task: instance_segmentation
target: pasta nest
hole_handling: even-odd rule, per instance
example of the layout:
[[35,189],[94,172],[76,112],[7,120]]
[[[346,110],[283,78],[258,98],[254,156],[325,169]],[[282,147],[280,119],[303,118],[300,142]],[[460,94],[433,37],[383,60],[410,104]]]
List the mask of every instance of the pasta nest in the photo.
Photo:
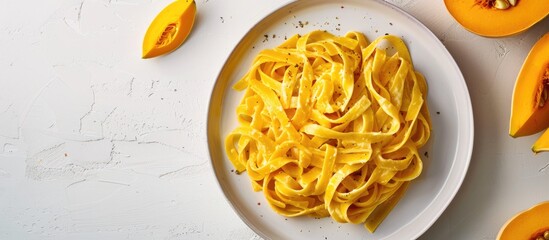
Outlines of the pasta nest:
[[225,139],[226,154],[238,173],[247,172],[255,191],[262,191],[271,208],[281,215],[291,217],[305,215],[320,217],[331,216],[336,222],[364,223],[366,228],[373,232],[403,195],[410,181],[418,177],[422,171],[423,165],[418,149],[425,145],[430,135],[431,123],[426,101],[427,85],[423,76],[414,69],[408,49],[400,38],[390,35],[382,36],[370,43],[362,33],[350,32],[341,37],[323,31],[313,31],[303,36],[294,35],[276,48],[262,50],[257,56],[248,72],[234,85],[234,89],[246,92],[236,110],[239,124]]

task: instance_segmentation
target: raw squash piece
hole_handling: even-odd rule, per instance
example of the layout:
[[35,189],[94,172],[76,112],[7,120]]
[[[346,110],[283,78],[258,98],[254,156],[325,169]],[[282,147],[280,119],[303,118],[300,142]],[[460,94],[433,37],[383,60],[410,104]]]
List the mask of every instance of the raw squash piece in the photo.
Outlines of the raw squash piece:
[[536,153],[542,152],[549,151],[549,130],[546,130],[537,140],[532,147],[532,151]]
[[529,28],[549,15],[549,0],[444,0],[446,7],[449,12],[456,20],[460,24],[466,29],[478,35],[489,37],[502,37],[517,34]]
[[549,127],[549,104],[548,100],[549,94],[549,33],[547,33],[534,45],[527,57],[521,69],[516,81],[513,94],[509,134],[513,137],[519,137],[533,134]]
[[540,203],[525,211],[519,213],[513,217],[506,223],[502,227],[497,237],[498,240],[514,240],[523,239],[527,240],[534,239],[539,239],[540,236],[543,240],[545,235],[549,235],[544,232],[549,231],[549,201]]
[[142,58],[151,58],[168,53],[178,48],[185,40],[189,34],[193,26],[196,12],[196,3],[192,0],[176,0],[161,11],[151,23],[144,37]]

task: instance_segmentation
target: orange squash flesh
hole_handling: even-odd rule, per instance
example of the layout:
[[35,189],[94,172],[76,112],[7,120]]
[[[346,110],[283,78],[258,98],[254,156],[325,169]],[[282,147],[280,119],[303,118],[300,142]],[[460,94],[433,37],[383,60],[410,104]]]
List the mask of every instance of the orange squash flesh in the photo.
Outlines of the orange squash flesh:
[[524,240],[534,239],[545,231],[549,230],[549,201],[540,203],[525,211],[519,213],[513,217],[507,222],[503,226],[500,231],[497,237],[497,240],[511,240],[526,239]]
[[535,153],[549,151],[549,130],[546,130],[537,140],[532,147],[532,151]]
[[521,69],[516,81],[513,94],[509,134],[513,137],[519,137],[533,134],[549,127],[549,100],[547,103],[540,105],[539,100],[542,88],[549,86],[544,86],[544,77],[549,68],[549,33],[547,33],[534,45],[527,57]]
[[493,8],[482,7],[476,3],[476,0],[444,0],[446,7],[449,12],[456,20],[460,24],[466,29],[478,35],[489,37],[502,37],[517,34],[529,28],[549,15],[549,1],[545,0],[518,0],[516,6],[512,6],[504,10],[500,10]]
[[176,0],[161,11],[151,23],[144,37],[142,58],[150,58],[166,54],[178,48],[185,40],[189,34],[193,26],[196,12],[196,3],[192,0]]

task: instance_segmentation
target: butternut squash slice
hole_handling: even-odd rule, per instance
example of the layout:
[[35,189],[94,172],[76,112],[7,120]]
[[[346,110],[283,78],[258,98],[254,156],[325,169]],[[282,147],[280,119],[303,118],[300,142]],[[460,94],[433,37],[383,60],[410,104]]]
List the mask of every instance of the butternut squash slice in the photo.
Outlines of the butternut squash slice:
[[534,45],[523,64],[515,84],[512,100],[512,104],[509,134],[513,137],[519,137],[533,134],[549,127],[549,62],[549,33],[547,33]]
[[548,234],[544,233],[549,231],[549,201],[543,202],[536,205],[531,208],[519,213],[506,222],[501,229],[497,237],[497,240],[514,240],[523,239],[527,240],[534,239],[548,239],[543,237]]
[[151,23],[144,37],[142,59],[150,58],[166,54],[175,50],[183,43],[189,34],[193,26],[196,12],[196,3],[192,0],[176,0],[161,11]]
[[[478,35],[489,37],[502,37],[517,34],[529,28],[546,17],[549,13],[549,0],[518,0],[514,1],[504,0],[444,0],[447,9],[454,19],[466,29]],[[513,2],[515,6],[509,6],[505,9],[498,9],[500,2]]]

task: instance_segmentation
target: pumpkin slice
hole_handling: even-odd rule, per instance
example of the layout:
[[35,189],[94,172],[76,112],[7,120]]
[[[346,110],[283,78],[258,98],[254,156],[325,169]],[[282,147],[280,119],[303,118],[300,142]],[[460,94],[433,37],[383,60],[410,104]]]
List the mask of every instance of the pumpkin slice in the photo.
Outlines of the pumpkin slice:
[[196,12],[196,3],[192,0],[176,0],[161,11],[151,23],[144,37],[142,58],[151,58],[168,53],[178,48],[185,40],[189,34],[193,26]]
[[513,217],[507,222],[503,226],[498,234],[497,239],[499,240],[538,239],[540,236],[543,240],[544,233],[549,230],[549,201],[547,202],[543,202],[536,205],[529,209],[519,213]]
[[513,137],[519,137],[533,134],[549,127],[549,96],[549,33],[547,33],[534,45],[527,57],[521,69],[516,81],[513,94],[509,134]]
[[[549,1],[545,0],[444,0],[447,9],[454,19],[466,29],[478,35],[489,37],[502,37],[517,34],[529,28],[546,17],[549,13]],[[508,4],[506,9],[499,9],[502,3]],[[508,3],[510,2],[514,3],[514,6]]]
[[549,130],[546,130],[536,141],[533,145],[532,147],[532,151],[535,153],[549,151]]

